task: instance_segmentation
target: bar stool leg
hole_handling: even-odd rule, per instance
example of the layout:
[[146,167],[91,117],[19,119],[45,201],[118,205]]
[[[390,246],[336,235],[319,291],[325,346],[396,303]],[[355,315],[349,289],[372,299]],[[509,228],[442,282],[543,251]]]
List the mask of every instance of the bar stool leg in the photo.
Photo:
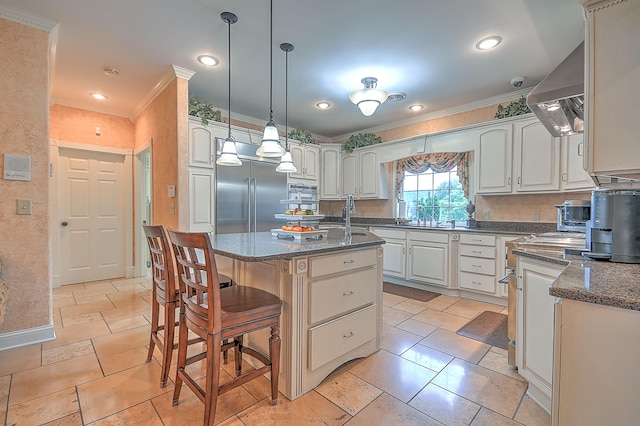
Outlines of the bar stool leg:
[[[219,393],[219,385],[220,367],[221,355],[220,350],[214,350],[208,350],[206,357],[206,378],[204,400],[205,409],[204,420],[204,424],[208,426],[213,426],[214,423],[217,405],[217,400]],[[207,336],[208,348],[219,348],[222,342],[219,334]]]
[[159,304],[156,298],[155,289],[152,295],[152,314],[151,312],[152,320],[149,345],[148,356],[145,362],[150,362],[152,359],[155,346],[155,342],[153,337],[158,331],[159,327],[158,322],[159,324]]
[[279,334],[279,320],[278,325],[271,327],[271,335],[269,341],[270,348],[271,372],[271,387],[272,405],[277,404],[278,394],[278,382],[279,378],[280,356],[280,352],[281,342]]

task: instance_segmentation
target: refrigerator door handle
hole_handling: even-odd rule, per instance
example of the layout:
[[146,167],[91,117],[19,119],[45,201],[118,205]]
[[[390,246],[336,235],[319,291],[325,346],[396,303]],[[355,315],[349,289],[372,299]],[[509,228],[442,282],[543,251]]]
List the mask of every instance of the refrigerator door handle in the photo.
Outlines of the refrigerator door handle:
[[253,184],[253,198],[252,202],[253,212],[253,231],[256,232],[257,230],[257,178],[252,178]]
[[252,215],[251,208],[251,196],[252,178],[249,177],[247,180],[247,219],[246,228],[247,232],[251,232]]

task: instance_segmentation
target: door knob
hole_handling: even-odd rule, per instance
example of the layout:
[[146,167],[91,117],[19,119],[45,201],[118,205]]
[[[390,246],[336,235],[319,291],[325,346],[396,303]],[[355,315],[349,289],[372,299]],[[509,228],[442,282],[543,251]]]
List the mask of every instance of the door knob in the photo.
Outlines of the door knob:
[[65,227],[69,224],[68,223],[67,221],[63,221],[62,223],[61,221],[61,225],[64,227]]

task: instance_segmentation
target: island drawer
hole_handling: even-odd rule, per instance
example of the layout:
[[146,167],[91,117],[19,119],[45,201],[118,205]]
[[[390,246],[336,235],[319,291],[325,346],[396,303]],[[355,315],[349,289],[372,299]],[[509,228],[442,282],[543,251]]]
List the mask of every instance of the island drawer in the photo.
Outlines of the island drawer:
[[373,267],[350,274],[337,276],[326,279],[318,280],[310,282],[309,287],[309,324],[315,324],[319,322],[345,313],[366,305],[375,303],[376,299],[376,290],[377,270]]
[[341,252],[338,254],[327,255],[309,258],[309,277],[314,278],[338,273],[342,273],[370,266],[377,265],[377,253],[374,248],[369,250],[349,251]]
[[309,357],[308,361],[310,370],[314,370],[332,361],[375,338],[377,330],[376,323],[376,319],[377,305],[372,305],[353,313],[310,329],[309,332]]
[[479,274],[483,274],[488,275],[495,276],[495,259],[490,259],[480,258],[474,257],[460,256],[459,261],[459,267],[460,271],[464,271]]

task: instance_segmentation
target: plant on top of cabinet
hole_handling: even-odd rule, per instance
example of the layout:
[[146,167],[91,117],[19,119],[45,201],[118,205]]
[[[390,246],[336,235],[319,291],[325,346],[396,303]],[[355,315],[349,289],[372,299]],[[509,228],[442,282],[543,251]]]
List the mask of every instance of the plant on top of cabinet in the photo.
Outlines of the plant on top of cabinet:
[[382,142],[382,138],[374,133],[359,133],[350,136],[343,146],[346,153],[352,153],[354,148],[363,147],[375,144],[378,144]]
[[215,110],[212,104],[208,103],[197,97],[193,96],[189,98],[189,109],[188,114],[191,116],[199,117],[204,125],[207,125],[210,120],[218,122],[222,122],[221,115],[221,110]]
[[526,102],[525,96],[521,96],[517,101],[514,101],[505,107],[500,104],[498,105],[496,114],[495,114],[494,118],[498,119],[510,117],[525,114],[532,112],[528,106]]
[[302,144],[310,143],[315,145],[316,141],[312,134],[307,130],[299,128],[295,128],[289,132],[288,135],[289,138],[299,141]]

